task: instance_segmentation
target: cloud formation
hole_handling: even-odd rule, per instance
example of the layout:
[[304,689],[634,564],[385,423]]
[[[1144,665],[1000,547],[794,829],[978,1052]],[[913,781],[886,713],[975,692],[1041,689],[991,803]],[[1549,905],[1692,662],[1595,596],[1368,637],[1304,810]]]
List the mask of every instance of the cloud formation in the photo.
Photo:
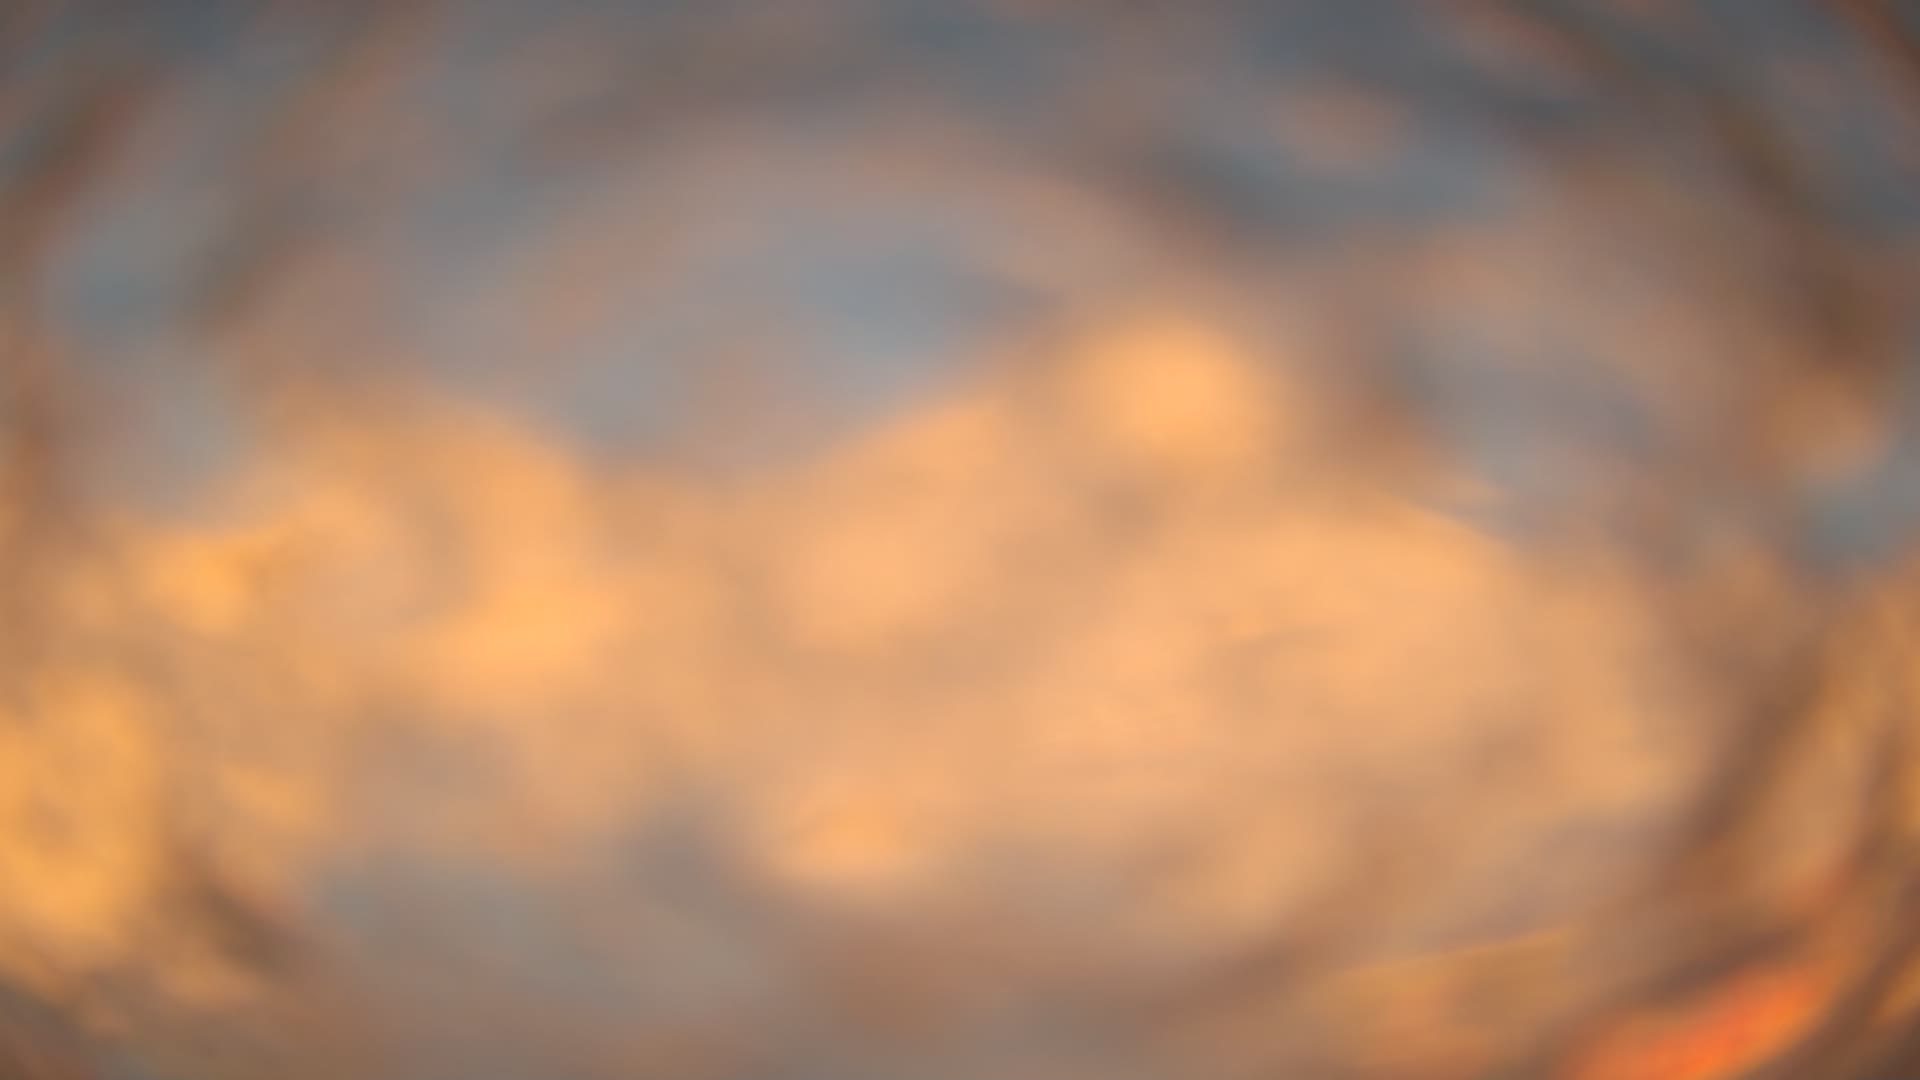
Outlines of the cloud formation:
[[[1410,4],[1380,26],[1204,11],[1157,26],[1061,10],[836,15],[532,21],[510,4],[474,3],[330,20],[275,11],[203,39],[53,20],[99,50],[83,78],[31,59],[8,92],[74,138],[21,151],[0,209],[8,365],[0,736],[0,1067],[162,1078],[1474,1076],[1503,1065],[1581,1077],[1706,1076],[1843,1042],[1910,1015],[1912,775],[1907,540],[1897,488],[1909,432],[1900,246],[1862,242],[1756,163],[1689,172],[1693,105],[1650,108],[1672,131],[1620,127],[1634,94],[1544,24],[1462,17],[1431,41]],[[615,61],[647,31],[720,65],[639,77]],[[1236,83],[1221,28],[1287,78]],[[126,54],[166,92],[104,78]],[[208,48],[223,64],[173,70],[171,49]],[[265,81],[272,109],[215,91]],[[1057,39],[1080,34],[1099,57],[1081,68]],[[902,71],[863,31],[925,60]],[[321,73],[280,86],[282,54]],[[1550,113],[1587,141],[1542,133]]]

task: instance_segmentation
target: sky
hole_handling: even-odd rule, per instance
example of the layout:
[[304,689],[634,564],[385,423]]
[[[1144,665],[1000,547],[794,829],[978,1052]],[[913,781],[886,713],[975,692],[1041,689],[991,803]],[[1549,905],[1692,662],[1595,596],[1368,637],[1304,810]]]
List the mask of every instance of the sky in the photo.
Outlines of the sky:
[[[246,4],[25,6],[0,52],[0,466],[0,1065],[59,1045],[128,1080],[723,1078],[766,1080],[1481,1076],[1502,1065],[1573,1077],[1717,1077],[1835,1035],[1822,1019],[1911,923],[1903,842],[1918,823],[1909,727],[1914,451],[1915,87],[1847,21],[1800,4],[1650,5],[1199,4],[1164,10],[1069,2]],[[1910,1020],[1920,981],[1893,975],[1867,1026]]]

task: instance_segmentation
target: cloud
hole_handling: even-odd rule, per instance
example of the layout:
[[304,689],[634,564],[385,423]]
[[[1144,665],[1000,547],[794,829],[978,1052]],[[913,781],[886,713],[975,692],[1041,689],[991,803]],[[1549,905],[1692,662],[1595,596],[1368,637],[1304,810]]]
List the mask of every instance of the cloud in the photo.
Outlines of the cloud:
[[[1903,538],[1878,565],[1837,567],[1806,542],[1805,505],[1887,457],[1901,427],[1867,258],[1793,243],[1786,212],[1730,180],[1703,193],[1676,180],[1660,138],[1559,155],[1451,120],[1431,143],[1406,92],[1446,78],[1267,95],[1181,82],[1212,22],[1172,20],[1165,55],[1099,34],[1101,78],[1060,72],[1033,24],[960,35],[1017,86],[1088,91],[1050,130],[983,78],[873,64],[827,79],[837,22],[737,29],[766,84],[736,88],[703,69],[626,85],[627,24],[530,45],[481,5],[344,47],[267,115],[276,138],[220,148],[236,120],[216,67],[178,76],[119,157],[49,156],[33,217],[46,242],[0,253],[24,300],[0,314],[15,340],[6,485],[0,504],[0,983],[0,1069],[60,1045],[137,1077],[1191,1077],[1466,1074],[1539,1055],[1586,1076],[1672,1054],[1704,1069],[1780,1052],[1905,922],[1897,843],[1912,827]],[[232,421],[175,499],[133,490],[169,411]],[[1248,115],[1314,175],[1405,167],[1407,182],[1338,195],[1223,134]],[[455,30],[521,65],[491,82],[421,43]],[[326,50],[270,19],[223,46],[240,58]],[[1389,32],[1316,47],[1398,62],[1412,11]],[[1498,115],[1535,89],[1473,84],[1461,99]],[[194,201],[183,146],[228,178]],[[126,244],[179,278],[148,296]],[[869,17],[919,50],[930,25]],[[956,281],[998,298],[954,315]],[[1858,301],[1823,323],[1821,288]],[[1207,191],[1256,193],[1225,216]],[[896,383],[847,359],[871,347]],[[145,297],[96,321],[117,287]]]

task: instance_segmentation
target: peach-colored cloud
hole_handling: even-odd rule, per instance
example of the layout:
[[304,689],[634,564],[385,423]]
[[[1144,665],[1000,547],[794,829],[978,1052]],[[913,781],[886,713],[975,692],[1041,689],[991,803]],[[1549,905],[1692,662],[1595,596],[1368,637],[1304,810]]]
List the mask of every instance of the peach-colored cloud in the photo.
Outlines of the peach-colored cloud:
[[[432,397],[370,401],[350,419],[316,412],[244,462],[191,519],[103,521],[102,542],[51,571],[89,602],[40,617],[76,627],[75,645],[33,671],[7,728],[1,853],[10,877],[0,964],[11,978],[65,994],[113,971],[144,970],[169,1007],[305,1035],[264,1017],[313,996],[350,1028],[330,985],[392,999],[430,1044],[435,1012],[323,899],[340,874],[374,906],[431,920],[446,903],[449,971],[469,970],[460,1008],[515,1009],[530,989],[488,969],[506,941],[472,936],[459,898],[344,870],[373,860],[488,867],[589,955],[539,959],[613,986],[697,984],[717,945],[674,962],[643,921],[621,925],[672,881],[594,885],[608,852],[669,823],[690,792],[713,814],[709,842],[778,902],[890,921],[964,912],[1014,939],[1071,922],[1114,972],[1253,947],[1280,927],[1325,918],[1327,898],[1380,874],[1373,896],[1343,913],[1356,959],[1541,932],[1599,918],[1706,776],[1724,726],[1671,617],[1684,604],[1622,553],[1585,543],[1518,543],[1423,507],[1395,482],[1360,483],[1328,453],[1323,383],[1201,318],[1140,313],[1088,322],[1024,365],[986,365],[919,403],[803,458],[716,482],[665,466],[593,461],[506,416]],[[1367,1010],[1408,1055],[1499,1053],[1504,1045],[1403,984],[1365,981],[1317,990],[1328,1017]],[[265,969],[177,915],[180,844],[254,917],[287,933],[304,975]],[[1791,623],[1805,606],[1779,564],[1730,548],[1707,610]],[[556,1050],[531,1019],[501,1019],[500,1035],[587,1068],[643,1052],[649,1030],[576,1018]],[[1187,1033],[1155,1052],[1232,1055],[1230,1037]],[[769,1022],[787,1007],[739,989],[724,1006]],[[167,1036],[107,1011],[135,1043]],[[1816,858],[1782,884],[1790,892],[1831,864]]]

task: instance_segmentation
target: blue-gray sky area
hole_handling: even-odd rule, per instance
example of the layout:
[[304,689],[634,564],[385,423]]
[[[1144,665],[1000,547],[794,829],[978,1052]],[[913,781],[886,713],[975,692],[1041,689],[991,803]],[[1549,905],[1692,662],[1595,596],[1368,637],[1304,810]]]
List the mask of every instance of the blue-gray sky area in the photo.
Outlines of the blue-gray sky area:
[[[1013,322],[1070,309],[1074,293],[1111,289],[1124,264],[1071,265],[1077,240],[989,183],[1055,182],[1138,199],[1117,214],[1191,213],[1258,263],[1301,259],[1360,230],[1501,215],[1539,142],[1588,140],[1638,154],[1666,153],[1621,100],[1440,12],[1399,4],[1213,7],[1123,20],[1088,8],[923,2],[786,9],[753,5],[444,5],[397,71],[317,124],[323,146],[286,150],[274,137],[367,10],[263,17],[245,4],[159,4],[106,16],[76,4],[57,14],[16,78],[32,86],[124,50],[163,73],[134,159],[76,214],[39,269],[52,322],[117,377],[146,378],[178,405],[150,410],[182,462],[207,458],[224,409],[179,364],[200,345],[194,307],[281,229],[381,268],[376,310],[396,345],[457,385],[537,411],[583,438],[615,444],[670,414],[704,351],[774,350],[803,391],[882,408]],[[1835,210],[1868,231],[1911,223],[1919,213],[1883,88],[1834,19],[1773,3],[1739,12],[1740,90],[1819,164]],[[1376,143],[1362,166],[1327,162],[1280,130],[1286,101],[1355,96],[1351,141]],[[603,231],[612,250],[579,269],[541,265],[559,227]],[[568,289],[614,312],[566,336],[541,325]],[[1159,237],[1131,237],[1133,262],[1176,264]],[[33,155],[34,123],[19,124],[6,150],[17,162]],[[1006,264],[1044,259],[1059,252],[1045,280],[1022,279]],[[1647,44],[1649,66],[1687,62]],[[262,157],[291,156],[276,179]],[[777,335],[778,347],[727,340]]]

